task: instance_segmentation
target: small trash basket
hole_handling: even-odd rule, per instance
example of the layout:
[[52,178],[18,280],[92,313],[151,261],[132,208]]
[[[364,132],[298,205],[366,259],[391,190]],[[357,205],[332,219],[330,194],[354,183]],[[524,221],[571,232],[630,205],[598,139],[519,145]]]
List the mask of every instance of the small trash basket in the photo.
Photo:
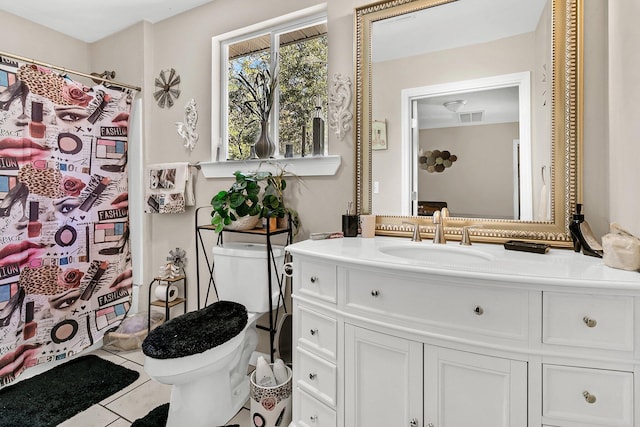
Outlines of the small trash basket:
[[250,403],[252,425],[258,427],[287,427],[291,423],[292,417],[292,370],[287,365],[288,379],[282,384],[271,387],[264,387],[256,384],[256,372],[254,371],[250,377]]

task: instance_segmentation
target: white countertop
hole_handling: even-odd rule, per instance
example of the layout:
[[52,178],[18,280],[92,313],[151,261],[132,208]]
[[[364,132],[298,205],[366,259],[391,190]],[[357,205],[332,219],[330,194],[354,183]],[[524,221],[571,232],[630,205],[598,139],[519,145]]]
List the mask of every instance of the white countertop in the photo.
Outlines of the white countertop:
[[[456,240],[443,245],[435,245],[429,241],[413,242],[405,238],[377,236],[373,238],[344,238],[321,240],[308,240],[290,245],[286,249],[294,256],[310,256],[338,264],[347,264],[417,273],[425,273],[441,276],[468,277],[503,282],[512,282],[514,276],[519,277],[517,281],[536,285],[573,286],[640,291],[640,272],[615,269],[605,266],[602,259],[588,256],[565,249],[551,249],[547,254],[539,254],[505,250],[502,244],[475,243],[471,246],[460,246]],[[406,247],[410,248],[416,245],[432,246],[424,249],[452,253],[465,253],[479,257],[477,261],[435,261],[429,260],[427,256],[416,260],[386,254],[383,251],[391,247]]]

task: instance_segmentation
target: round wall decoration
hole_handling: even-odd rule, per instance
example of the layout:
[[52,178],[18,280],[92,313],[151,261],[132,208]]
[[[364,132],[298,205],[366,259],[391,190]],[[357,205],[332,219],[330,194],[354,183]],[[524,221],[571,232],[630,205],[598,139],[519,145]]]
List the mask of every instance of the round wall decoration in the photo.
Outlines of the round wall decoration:
[[155,77],[155,86],[158,90],[153,95],[160,108],[171,108],[174,104],[174,99],[177,99],[180,95],[179,85],[180,83],[180,77],[176,72],[174,68],[160,71],[159,77]]

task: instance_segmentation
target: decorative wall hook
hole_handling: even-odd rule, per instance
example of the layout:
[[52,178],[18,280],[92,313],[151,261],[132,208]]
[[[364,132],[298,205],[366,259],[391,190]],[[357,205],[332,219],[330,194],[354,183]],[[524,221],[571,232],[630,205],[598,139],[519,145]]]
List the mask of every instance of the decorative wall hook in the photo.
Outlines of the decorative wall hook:
[[185,122],[176,122],[177,130],[178,134],[184,139],[184,147],[188,148],[192,151],[195,147],[199,137],[198,133],[196,131],[196,125],[198,117],[195,99],[191,99],[185,106]]
[[349,77],[338,73],[333,76],[329,89],[329,127],[334,130],[339,140],[342,140],[351,129],[351,121],[353,117],[350,107],[352,98],[351,81]]

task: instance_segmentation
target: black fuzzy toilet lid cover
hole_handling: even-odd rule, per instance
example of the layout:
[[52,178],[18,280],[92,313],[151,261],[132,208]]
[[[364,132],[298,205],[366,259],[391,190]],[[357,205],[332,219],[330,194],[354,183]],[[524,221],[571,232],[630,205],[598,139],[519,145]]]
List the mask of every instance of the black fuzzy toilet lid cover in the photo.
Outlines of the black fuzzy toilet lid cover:
[[216,347],[228,341],[239,334],[246,327],[248,320],[248,314],[244,305],[230,301],[218,301],[202,309],[184,314],[167,321],[150,332],[142,344],[143,354],[156,359],[167,359],[183,357],[197,354]]

